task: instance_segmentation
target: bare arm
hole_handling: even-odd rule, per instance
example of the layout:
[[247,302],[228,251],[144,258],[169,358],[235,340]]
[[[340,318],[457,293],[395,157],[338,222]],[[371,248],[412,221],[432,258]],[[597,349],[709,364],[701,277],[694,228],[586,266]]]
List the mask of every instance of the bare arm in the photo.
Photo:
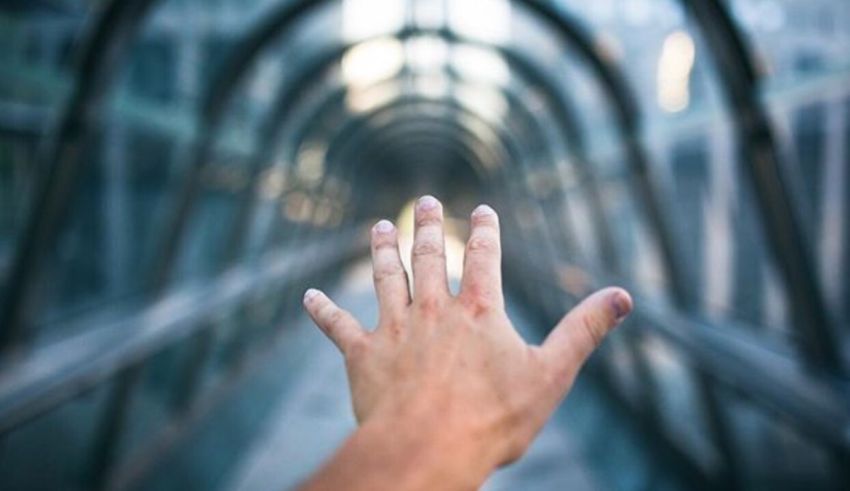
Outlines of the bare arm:
[[380,306],[379,326],[371,333],[322,293],[311,289],[305,295],[305,307],[318,326],[338,347],[345,357],[354,411],[360,426],[325,467],[303,486],[303,490],[447,489],[477,489],[494,469],[519,458],[569,390],[582,364],[607,334],[632,310],[632,300],[624,290],[610,287],[591,295],[562,319],[540,347],[528,345],[519,336],[505,313],[501,277],[501,258],[498,217],[492,209],[482,205],[473,212],[460,293],[452,297],[448,287],[445,262],[442,207],[433,197],[423,197],[417,202],[412,265],[414,296],[408,289],[407,275],[400,260],[395,227],[381,220],[372,230],[372,254],[375,286]]

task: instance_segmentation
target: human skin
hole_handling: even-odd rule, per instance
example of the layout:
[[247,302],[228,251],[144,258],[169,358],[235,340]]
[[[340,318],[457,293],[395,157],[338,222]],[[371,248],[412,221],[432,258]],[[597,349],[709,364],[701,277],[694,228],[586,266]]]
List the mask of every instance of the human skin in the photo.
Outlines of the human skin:
[[519,336],[505,312],[501,276],[501,252],[498,216],[493,209],[483,204],[472,213],[460,292],[454,297],[448,287],[444,246],[442,205],[430,195],[417,200],[412,254],[413,294],[408,287],[408,278],[400,258],[395,226],[384,219],[373,227],[371,247],[375,287],[379,304],[379,323],[373,331],[366,331],[353,316],[316,289],[305,292],[304,306],[319,328],[335,343],[345,357],[354,413],[360,426],[328,463],[301,488],[305,490],[476,490],[493,470],[520,457],[570,389],[581,366],[608,333],[633,309],[630,295],[620,288],[606,288],[591,295],[563,317],[540,346],[529,345]]

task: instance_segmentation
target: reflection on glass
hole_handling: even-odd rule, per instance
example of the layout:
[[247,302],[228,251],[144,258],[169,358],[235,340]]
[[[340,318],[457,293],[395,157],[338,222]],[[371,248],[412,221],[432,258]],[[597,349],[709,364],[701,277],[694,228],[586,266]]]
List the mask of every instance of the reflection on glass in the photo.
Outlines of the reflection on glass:
[[286,179],[285,174],[280,166],[274,166],[263,172],[260,178],[259,194],[263,199],[270,200],[278,199],[282,194],[286,187]]
[[430,98],[437,99],[445,97],[448,95],[450,88],[450,84],[448,78],[442,75],[438,75],[427,75],[415,77],[413,85],[415,91],[425,97]]
[[452,67],[457,73],[465,78],[503,85],[507,84],[509,77],[509,69],[506,61],[493,51],[473,46],[463,45],[458,45],[451,50]]
[[511,12],[510,3],[506,0],[454,0],[449,3],[449,27],[462,35],[473,38],[497,43],[506,41],[510,38]]
[[348,50],[342,58],[342,76],[347,85],[356,86],[367,86],[379,81],[387,79],[397,74],[402,68],[404,64],[404,50],[402,45],[398,40],[387,37],[365,42],[357,45]]
[[405,12],[405,2],[400,2],[396,0],[344,0],[342,4],[342,35],[344,40],[359,40],[377,35],[397,31],[402,25]]
[[496,122],[500,121],[507,115],[508,109],[508,104],[503,94],[493,88],[486,86],[464,84],[454,88],[455,94],[461,104],[488,120]]
[[397,84],[384,83],[365,88],[350,88],[346,95],[345,102],[347,109],[354,113],[363,113],[368,112],[387,103],[400,94]]
[[693,41],[689,35],[682,31],[676,31],[667,36],[663,44],[658,64],[657,79],[657,92],[658,102],[661,108],[669,112],[678,112],[688,107],[690,96],[689,86],[691,72],[694,64],[695,54],[695,49]]
[[313,144],[305,146],[298,154],[296,173],[299,179],[306,183],[316,183],[320,181],[324,173],[324,169],[326,149],[325,145]]
[[420,36],[409,40],[406,44],[407,52],[406,51],[408,65],[413,69],[420,72],[429,72],[439,70],[445,67],[448,61],[449,45],[443,40],[433,36]]

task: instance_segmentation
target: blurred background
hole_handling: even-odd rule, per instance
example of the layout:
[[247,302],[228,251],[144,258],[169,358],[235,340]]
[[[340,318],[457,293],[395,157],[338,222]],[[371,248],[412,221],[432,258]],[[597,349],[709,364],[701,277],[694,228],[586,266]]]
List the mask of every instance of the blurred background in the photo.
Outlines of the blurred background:
[[411,200],[427,192],[443,200],[449,217],[449,274],[458,277],[468,214],[480,201],[490,203],[502,216],[508,310],[525,339],[536,342],[573,303],[598,286],[621,284],[634,294],[637,311],[595,355],[572,393],[523,460],[493,476],[485,489],[849,489],[850,476],[850,1],[829,0],[0,0],[0,489],[288,489],[310,474],[354,428],[340,356],[301,313],[301,294],[309,286],[324,288],[369,325],[375,320],[366,231],[379,218],[397,219],[409,249]]

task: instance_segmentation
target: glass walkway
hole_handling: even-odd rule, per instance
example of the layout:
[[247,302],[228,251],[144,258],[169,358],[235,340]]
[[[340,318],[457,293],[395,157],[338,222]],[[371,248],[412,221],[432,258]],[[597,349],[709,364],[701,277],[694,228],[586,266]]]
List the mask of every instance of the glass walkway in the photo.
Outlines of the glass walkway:
[[448,215],[450,272],[461,256],[469,211],[484,201],[502,216],[503,266],[510,313],[526,339],[538,340],[571,305],[597,287],[618,283],[632,291],[637,311],[592,359],[575,389],[526,458],[494,475],[484,489],[848,489],[850,485],[850,1],[835,0],[0,0],[0,489],[286,489],[305,477],[352,428],[341,361],[302,314],[301,294],[309,286],[337,292],[343,305],[368,318],[375,305],[367,285],[368,228],[382,217],[410,226],[412,199],[427,192],[441,198]]

